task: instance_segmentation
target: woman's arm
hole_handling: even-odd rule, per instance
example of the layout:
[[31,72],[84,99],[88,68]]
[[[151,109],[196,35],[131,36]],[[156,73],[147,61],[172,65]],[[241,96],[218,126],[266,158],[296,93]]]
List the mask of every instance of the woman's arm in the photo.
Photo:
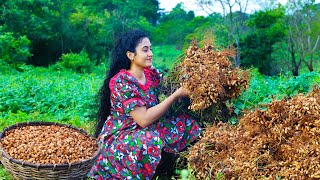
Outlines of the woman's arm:
[[180,98],[187,96],[188,96],[188,94],[186,90],[183,88],[181,87],[177,90],[171,95],[166,99],[157,105],[148,109],[147,110],[146,106],[138,107],[140,106],[135,106],[134,110],[130,111],[129,113],[136,122],[139,125],[144,128],[151,124],[155,121],[159,119],[170,107],[174,102]]

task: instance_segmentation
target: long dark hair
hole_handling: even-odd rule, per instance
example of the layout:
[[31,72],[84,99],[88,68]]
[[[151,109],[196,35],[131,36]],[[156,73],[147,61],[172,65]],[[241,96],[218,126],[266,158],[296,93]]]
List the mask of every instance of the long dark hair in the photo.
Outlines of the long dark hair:
[[122,69],[128,70],[130,67],[130,61],[126,55],[127,51],[135,53],[137,45],[141,42],[143,38],[148,37],[145,33],[139,30],[131,30],[120,37],[116,42],[113,50],[111,54],[111,63],[110,68],[106,75],[106,77],[102,86],[99,91],[99,96],[100,102],[97,119],[95,133],[95,137],[98,137],[102,129],[107,118],[110,114],[111,103],[110,102],[110,90],[109,85],[110,79],[118,73]]

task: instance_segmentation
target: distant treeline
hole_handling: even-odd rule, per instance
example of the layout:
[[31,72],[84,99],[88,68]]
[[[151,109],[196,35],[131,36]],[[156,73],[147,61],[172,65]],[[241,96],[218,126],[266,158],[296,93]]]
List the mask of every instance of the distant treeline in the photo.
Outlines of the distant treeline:
[[170,12],[165,12],[160,8],[158,0],[74,0],[70,1],[56,0],[1,0],[0,5],[0,62],[15,64],[21,62],[38,66],[47,66],[61,60],[62,54],[85,52],[92,63],[98,64],[107,61],[116,37],[129,29],[140,29],[149,33],[153,45],[173,45],[178,49],[185,49],[193,39],[202,40],[204,35],[211,32],[215,39],[216,47],[226,47],[231,45],[237,48],[237,55],[233,58],[235,66],[248,67],[257,67],[261,73],[270,75],[290,71],[297,76],[302,65],[310,71],[314,71],[314,66],[319,64],[320,54],[320,5],[311,0],[303,0],[288,1],[287,5],[268,4],[264,9],[248,14],[245,9],[234,10],[222,1],[213,0],[205,1],[197,0],[199,7],[212,6],[217,2],[224,7],[224,13],[208,12],[208,17],[196,16],[193,11],[187,11],[183,9],[183,4],[179,4]]

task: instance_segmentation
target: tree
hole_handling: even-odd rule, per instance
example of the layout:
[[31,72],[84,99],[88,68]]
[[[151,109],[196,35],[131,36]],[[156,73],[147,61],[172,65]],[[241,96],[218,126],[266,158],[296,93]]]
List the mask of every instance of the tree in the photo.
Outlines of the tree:
[[291,55],[292,66],[293,66],[292,72],[294,76],[299,76],[299,70],[301,62],[305,63],[309,70],[309,71],[313,71],[313,67],[314,55],[319,45],[320,37],[320,33],[319,24],[320,18],[319,11],[316,11],[316,7],[315,0],[289,0],[287,5],[288,9],[289,16],[288,18],[289,34],[288,42],[289,46],[288,50]]
[[[160,13],[158,13],[159,7],[159,2],[156,0],[125,0],[127,1],[121,0],[107,0],[105,1],[93,0],[100,4],[99,6],[106,7],[104,8],[111,14],[110,24],[112,27],[113,41],[121,34],[129,29],[134,28],[139,28],[150,33],[151,33],[152,29],[148,29],[153,25],[155,25],[158,20],[160,16]],[[151,25],[147,25],[148,22]]]
[[154,42],[160,44],[172,44],[176,46],[176,48],[180,49],[183,47],[185,40],[184,38],[190,33],[192,33],[195,28],[195,26],[199,26],[199,24],[197,23],[203,22],[203,18],[200,17],[193,21],[195,17],[194,13],[193,11],[187,12],[183,9],[183,3],[178,3],[174,9],[168,14],[163,15],[159,20],[159,23],[153,33]]
[[252,31],[244,39],[241,44],[242,48],[242,65],[250,67],[252,65],[258,68],[261,73],[266,74],[270,74],[272,67],[270,66],[273,59],[272,60],[273,45],[278,42],[282,40],[285,33],[286,28],[284,25],[283,19],[285,15],[285,9],[280,4],[278,8],[269,10],[259,11],[253,14],[247,22],[248,26],[252,28]]
[[13,1],[7,0],[2,0],[0,3],[0,26],[3,26],[3,31],[8,32],[12,32],[16,36],[21,36],[26,35],[31,42],[31,52],[34,56],[28,62],[35,65],[47,65],[56,61],[64,53],[78,53],[85,49],[91,59],[98,61],[105,58],[106,54],[106,50],[108,51],[113,47],[114,41],[119,35],[128,29],[135,28],[139,28],[151,32],[153,31],[152,24],[158,20],[159,16],[158,10],[159,6],[158,0],[107,0],[103,1],[95,0],[74,0],[70,1],[56,0],[17,0]]
[[246,26],[245,25],[245,21],[247,18],[247,14],[248,0],[196,0],[196,2],[202,9],[206,11],[209,15],[214,13],[216,5],[218,4],[221,6],[222,10],[223,25],[227,28],[229,40],[229,44],[233,43],[235,44],[237,48],[237,52],[235,58],[234,56],[235,61],[235,65],[239,67],[241,63],[240,60],[241,53],[241,48],[240,41],[242,36],[245,31]]
[[41,56],[43,59],[42,54],[49,54],[47,49],[44,49],[46,43],[50,43],[50,40],[57,38],[56,33],[52,33],[52,24],[49,23],[54,17],[51,11],[54,7],[54,3],[50,0],[16,0],[18,1],[3,0],[0,4],[1,8],[0,15],[0,21],[4,28],[4,31],[8,32],[12,32],[16,36],[26,36],[32,42],[30,49],[33,55],[31,59],[33,63],[38,65],[42,62],[34,60]]
[[32,56],[32,54],[30,54],[29,49],[30,41],[26,38],[28,37],[24,36],[18,38],[14,37],[12,33],[3,33],[3,35],[0,31],[0,64],[4,63],[3,62],[14,66],[19,64],[24,63],[27,61],[28,57]]
[[222,15],[219,13],[214,13],[207,17],[199,16],[195,17],[192,21],[189,22],[189,24],[194,26],[193,32],[189,34],[185,37],[185,42],[184,47],[188,47],[190,46],[190,42],[194,39],[198,40],[200,45],[202,45],[200,41],[204,39],[204,36],[208,34],[208,33],[212,33],[212,37],[214,35],[215,45],[220,46],[224,46],[229,45],[228,32],[226,28],[223,24]]

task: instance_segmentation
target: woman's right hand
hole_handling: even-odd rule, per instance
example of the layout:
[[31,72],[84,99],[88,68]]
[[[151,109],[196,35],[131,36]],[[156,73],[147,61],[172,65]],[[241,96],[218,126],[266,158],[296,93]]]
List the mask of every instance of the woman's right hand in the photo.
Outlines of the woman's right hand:
[[188,97],[190,93],[189,93],[185,88],[181,87],[174,92],[177,94],[178,98],[187,97]]

